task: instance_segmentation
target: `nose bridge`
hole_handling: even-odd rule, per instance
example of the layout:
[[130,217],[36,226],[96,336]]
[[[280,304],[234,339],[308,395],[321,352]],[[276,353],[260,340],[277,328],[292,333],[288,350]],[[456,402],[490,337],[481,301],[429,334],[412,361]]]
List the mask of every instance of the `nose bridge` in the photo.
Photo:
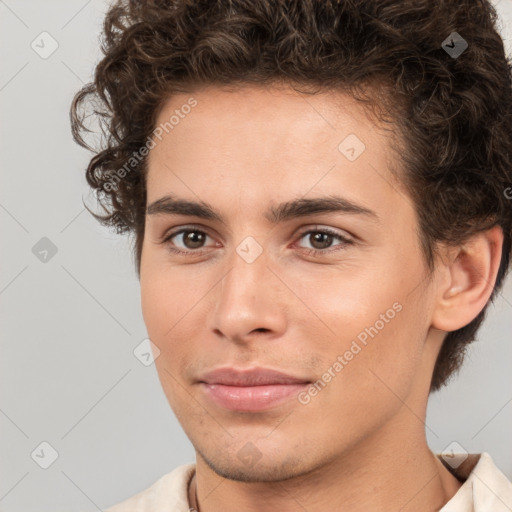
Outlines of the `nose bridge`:
[[255,257],[254,248],[250,246],[250,242],[241,242],[230,258],[229,265],[230,270],[221,281],[220,286],[220,295],[218,305],[230,305],[230,301],[234,301],[241,307],[255,307],[256,303],[268,278],[269,271],[266,267],[268,263],[267,253],[263,250]]
[[269,261],[267,252],[262,248],[258,249],[253,240],[245,240],[240,243],[230,256],[228,264],[229,270],[224,276],[216,289],[214,305],[212,309],[209,324],[210,328],[220,332],[229,339],[242,339],[252,331],[256,329],[264,329],[272,331],[278,331],[283,328],[284,320],[278,306],[278,298],[275,293],[276,289],[270,282],[274,277],[267,267]]

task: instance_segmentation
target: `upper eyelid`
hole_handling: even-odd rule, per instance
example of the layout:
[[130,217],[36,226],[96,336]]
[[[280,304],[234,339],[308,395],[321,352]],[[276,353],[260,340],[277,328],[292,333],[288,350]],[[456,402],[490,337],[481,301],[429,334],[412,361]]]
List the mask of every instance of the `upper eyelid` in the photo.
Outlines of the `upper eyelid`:
[[[344,234],[340,233],[333,229],[329,228],[317,228],[315,229],[307,229],[298,233],[297,238],[298,236],[297,242],[293,242],[295,243],[300,242],[301,239],[308,234],[320,232],[321,233],[325,233],[336,238],[337,237],[341,243],[340,245],[345,244],[354,244],[354,238],[352,235],[346,236]],[[317,251],[324,252],[328,252],[329,248],[324,251],[322,249],[318,249]]]
[[[344,229],[327,226],[316,224],[307,227],[294,230],[294,234],[305,234],[311,231],[330,231],[343,237],[343,233],[347,233],[351,237],[355,237],[351,233]],[[180,233],[184,231],[196,231],[203,232],[211,236],[209,228],[199,225],[189,224],[191,225],[184,225],[172,228],[166,230],[162,238]],[[339,234],[339,231],[344,232]]]
[[201,232],[213,238],[208,229],[201,226],[187,225],[183,226],[169,229],[161,236],[162,240],[165,240],[182,233],[189,231],[194,231]]

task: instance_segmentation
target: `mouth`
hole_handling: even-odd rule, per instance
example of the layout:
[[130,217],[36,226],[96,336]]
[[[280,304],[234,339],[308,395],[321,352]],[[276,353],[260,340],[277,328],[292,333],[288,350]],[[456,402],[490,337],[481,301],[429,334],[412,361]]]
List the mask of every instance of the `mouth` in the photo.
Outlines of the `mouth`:
[[257,412],[272,408],[296,397],[299,392],[312,383],[310,380],[285,374],[274,370],[262,368],[253,368],[249,370],[239,370],[232,368],[221,368],[206,374],[198,380],[207,398],[217,405],[225,409],[243,412]]

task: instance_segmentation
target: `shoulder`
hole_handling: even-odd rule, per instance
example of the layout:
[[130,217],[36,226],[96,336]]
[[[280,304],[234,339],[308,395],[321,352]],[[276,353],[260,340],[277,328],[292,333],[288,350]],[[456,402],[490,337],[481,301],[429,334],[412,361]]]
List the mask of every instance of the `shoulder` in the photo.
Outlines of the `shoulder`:
[[189,508],[188,499],[188,484],[195,471],[195,464],[188,464],[180,466],[163,476],[147,489],[118,504],[109,508],[104,512],[167,512],[171,510],[177,512],[188,512]]

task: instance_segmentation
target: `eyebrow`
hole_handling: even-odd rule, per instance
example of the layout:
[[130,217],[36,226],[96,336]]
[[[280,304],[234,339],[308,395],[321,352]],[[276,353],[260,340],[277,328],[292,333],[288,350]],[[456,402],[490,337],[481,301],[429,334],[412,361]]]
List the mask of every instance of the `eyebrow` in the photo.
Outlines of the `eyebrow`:
[[[315,198],[301,198],[282,203],[276,206],[271,206],[264,215],[267,220],[274,224],[295,218],[305,217],[310,215],[322,213],[334,213],[338,212],[362,215],[378,222],[378,216],[374,211],[339,196],[326,196]],[[153,202],[147,208],[145,212],[149,215],[165,214],[169,215],[178,214],[190,216],[194,216],[208,220],[214,220],[226,225],[226,223],[222,216],[214,210],[212,206],[202,201],[196,202],[178,198],[168,195]]]

